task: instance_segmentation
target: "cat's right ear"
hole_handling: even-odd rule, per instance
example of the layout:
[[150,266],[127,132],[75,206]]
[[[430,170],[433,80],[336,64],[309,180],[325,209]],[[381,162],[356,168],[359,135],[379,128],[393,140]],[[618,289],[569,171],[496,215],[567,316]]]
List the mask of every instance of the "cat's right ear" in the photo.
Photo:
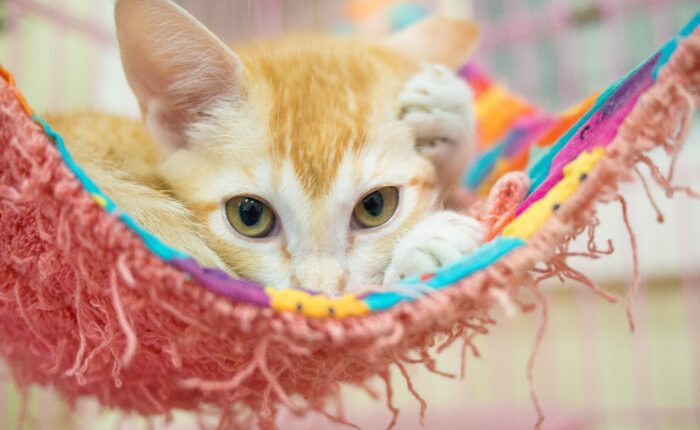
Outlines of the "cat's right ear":
[[146,124],[156,140],[171,150],[187,146],[187,132],[190,126],[204,120],[213,107],[228,103],[239,103],[245,95],[242,84],[244,72],[242,63],[229,48],[186,11],[169,0],[116,0],[115,12],[117,33],[124,69],[129,83],[138,99]]
[[475,48],[478,40],[479,28],[475,22],[467,20],[450,18],[442,16],[435,16],[421,21],[402,30],[390,36],[383,41],[384,45],[420,63],[435,64],[442,64],[454,69],[464,64]]

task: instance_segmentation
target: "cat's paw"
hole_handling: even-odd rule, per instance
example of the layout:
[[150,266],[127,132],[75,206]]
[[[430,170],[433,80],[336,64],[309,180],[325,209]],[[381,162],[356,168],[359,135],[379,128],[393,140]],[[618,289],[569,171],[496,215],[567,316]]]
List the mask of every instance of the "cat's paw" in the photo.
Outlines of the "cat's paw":
[[416,225],[397,243],[390,263],[385,273],[384,280],[385,285],[393,284],[405,278],[416,274],[435,271],[441,267],[476,249],[483,239],[484,233],[484,226],[474,218],[446,211],[433,214]]
[[427,65],[411,79],[407,82],[399,96],[401,108],[400,119],[410,127],[414,134],[418,151],[434,163],[443,186],[448,187],[459,181],[472,150],[475,140],[475,124],[473,94],[468,85],[445,66],[437,65]]
[[399,96],[399,100],[401,107],[400,119],[407,123],[413,129],[419,147],[424,148],[432,147],[441,144],[461,144],[470,137],[474,127],[473,98],[472,91],[466,83],[445,66],[439,65],[426,65],[406,83]]

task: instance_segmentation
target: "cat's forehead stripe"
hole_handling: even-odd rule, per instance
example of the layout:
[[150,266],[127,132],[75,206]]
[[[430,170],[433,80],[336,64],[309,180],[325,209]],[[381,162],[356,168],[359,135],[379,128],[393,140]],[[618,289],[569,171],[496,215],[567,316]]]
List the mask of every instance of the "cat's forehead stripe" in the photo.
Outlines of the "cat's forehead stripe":
[[252,80],[262,86],[268,94],[270,141],[269,151],[270,159],[279,162],[289,158],[305,191],[312,197],[320,197],[328,192],[335,178],[335,173],[345,154],[355,152],[365,145],[373,105],[386,102],[383,98],[387,85],[377,85],[385,75],[396,79],[396,71],[388,72],[396,65],[390,65],[395,59],[388,53],[378,49],[359,48],[356,44],[340,45],[344,52],[339,52],[339,45],[334,44],[333,49],[311,43],[311,47],[303,44],[266,52],[258,50],[251,54],[242,56]]
[[[309,77],[308,84],[296,90],[291,90],[280,85],[275,86],[273,101],[276,105],[270,120],[272,151],[291,159],[296,173],[305,190],[312,196],[318,196],[328,192],[341,159],[349,147],[356,148],[362,147],[361,132],[367,125],[368,95],[356,87],[344,88],[320,72]],[[355,107],[354,112],[349,112],[349,105]]]

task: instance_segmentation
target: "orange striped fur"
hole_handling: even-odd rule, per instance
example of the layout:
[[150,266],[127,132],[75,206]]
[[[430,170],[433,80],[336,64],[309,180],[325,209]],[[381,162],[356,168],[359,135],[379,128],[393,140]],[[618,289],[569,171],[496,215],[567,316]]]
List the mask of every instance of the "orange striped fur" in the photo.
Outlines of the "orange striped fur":
[[[433,163],[418,153],[411,129],[400,121],[399,90],[419,68],[419,63],[389,45],[352,39],[316,36],[298,37],[258,43],[230,50],[183,10],[166,0],[118,0],[116,4],[117,29],[126,75],[141,105],[145,125],[97,113],[56,116],[50,119],[80,163],[90,166],[88,172],[116,203],[169,244],[192,254],[203,262],[276,287],[302,287],[340,294],[356,286],[379,285],[397,239],[437,206],[441,196]],[[237,233],[226,220],[225,205],[229,198],[242,195],[253,196],[267,203],[277,215],[277,234],[261,239],[252,239]],[[400,188],[399,206],[393,218],[383,226],[361,231],[351,226],[353,208],[366,194],[386,185]],[[102,126],[89,128],[91,122]]]

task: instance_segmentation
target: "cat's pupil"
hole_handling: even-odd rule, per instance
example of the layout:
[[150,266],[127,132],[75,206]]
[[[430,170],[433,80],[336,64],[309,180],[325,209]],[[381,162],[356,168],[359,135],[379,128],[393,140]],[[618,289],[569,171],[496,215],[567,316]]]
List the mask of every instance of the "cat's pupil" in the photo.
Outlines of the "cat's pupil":
[[256,225],[259,221],[263,213],[264,209],[264,205],[260,202],[254,199],[250,198],[244,198],[241,202],[239,208],[239,212],[241,220],[246,226],[252,226]]
[[378,191],[372,193],[363,199],[363,206],[367,213],[374,217],[379,216],[382,212],[384,204],[384,200],[380,192]]

